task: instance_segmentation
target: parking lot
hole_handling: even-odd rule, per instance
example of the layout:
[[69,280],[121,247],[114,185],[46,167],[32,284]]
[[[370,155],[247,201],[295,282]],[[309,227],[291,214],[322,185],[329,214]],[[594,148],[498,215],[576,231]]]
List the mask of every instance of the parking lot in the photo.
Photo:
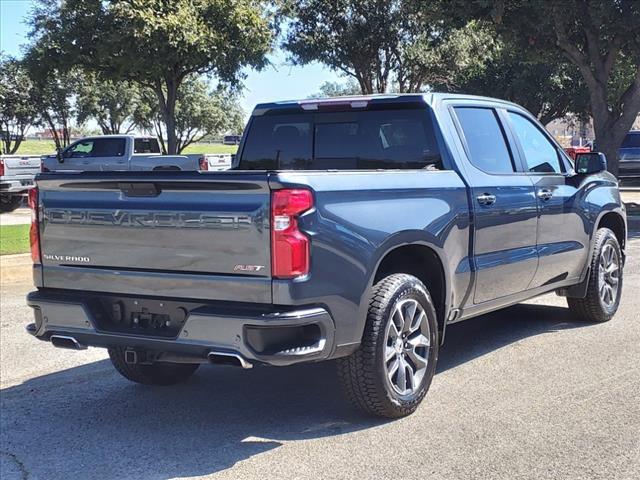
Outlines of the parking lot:
[[640,220],[632,219],[622,306],[614,320],[601,326],[572,321],[563,299],[552,295],[450,327],[439,361],[438,371],[427,399],[413,416],[395,421],[372,420],[353,410],[342,396],[331,364],[278,368],[256,368],[247,372],[231,367],[202,367],[188,383],[175,387],[146,387],[129,383],[114,371],[103,350],[64,351],[33,339],[23,329],[32,317],[23,297],[31,288],[23,256],[2,259],[1,346],[1,470],[3,479],[48,479],[89,478],[123,479],[220,478],[246,479],[289,478],[490,478],[637,479],[640,471]]

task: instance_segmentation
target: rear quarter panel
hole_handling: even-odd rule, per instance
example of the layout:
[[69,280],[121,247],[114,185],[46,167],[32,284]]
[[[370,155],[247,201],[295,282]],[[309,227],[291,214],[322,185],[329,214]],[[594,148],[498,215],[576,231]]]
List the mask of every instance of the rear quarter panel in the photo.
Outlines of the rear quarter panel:
[[400,246],[410,244],[423,244],[432,248],[442,260],[448,287],[447,303],[458,303],[458,297],[465,293],[469,282],[468,244],[469,240],[469,213],[466,189],[458,174],[453,171],[404,170],[400,171],[281,172],[270,177],[271,188],[310,186],[314,192],[315,207],[301,216],[299,223],[301,229],[311,237],[311,270],[307,277],[291,281],[273,280],[273,303],[293,304],[316,303],[325,305],[331,312],[338,325],[336,343],[340,346],[359,342],[363,331],[369,299],[369,292],[377,267],[386,254]]

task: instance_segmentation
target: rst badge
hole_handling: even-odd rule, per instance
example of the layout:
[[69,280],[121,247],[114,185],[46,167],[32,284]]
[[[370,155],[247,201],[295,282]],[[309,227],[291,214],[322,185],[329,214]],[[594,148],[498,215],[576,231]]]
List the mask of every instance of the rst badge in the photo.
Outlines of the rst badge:
[[265,266],[261,265],[250,265],[239,264],[235,265],[233,270],[236,272],[246,272],[250,273],[259,272],[263,270],[264,270]]

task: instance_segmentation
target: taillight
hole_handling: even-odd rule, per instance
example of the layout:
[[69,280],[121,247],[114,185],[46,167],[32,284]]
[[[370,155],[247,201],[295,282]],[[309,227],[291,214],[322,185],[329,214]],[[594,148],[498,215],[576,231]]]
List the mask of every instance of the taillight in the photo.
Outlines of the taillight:
[[278,278],[292,278],[308,274],[310,265],[310,239],[298,229],[298,216],[313,207],[313,196],[309,190],[299,189],[283,189],[272,192],[271,205],[272,275]]
[[0,176],[4,176],[5,172],[5,168],[4,159],[0,158]]
[[208,161],[206,157],[207,156],[203,156],[199,158],[199,170],[202,171],[208,171],[209,169]]
[[39,205],[38,190],[35,186],[34,188],[30,189],[28,195],[28,203],[31,210],[30,244],[31,250],[31,257],[34,263],[41,263],[40,244],[39,221]]

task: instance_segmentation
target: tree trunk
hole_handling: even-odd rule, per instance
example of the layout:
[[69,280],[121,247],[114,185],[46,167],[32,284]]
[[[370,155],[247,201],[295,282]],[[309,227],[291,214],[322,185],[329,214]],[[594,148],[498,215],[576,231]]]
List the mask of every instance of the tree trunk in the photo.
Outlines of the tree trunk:
[[177,93],[179,86],[177,79],[173,78],[166,78],[166,88],[167,92],[164,116],[167,138],[167,153],[170,155],[174,155],[178,153],[178,142],[176,133],[175,112]]
[[619,168],[619,149],[624,139],[632,124],[626,125],[619,121],[612,124],[609,118],[604,118],[594,115],[593,120],[594,120],[595,142],[597,150],[605,154],[607,161],[607,168],[613,175],[618,176]]

